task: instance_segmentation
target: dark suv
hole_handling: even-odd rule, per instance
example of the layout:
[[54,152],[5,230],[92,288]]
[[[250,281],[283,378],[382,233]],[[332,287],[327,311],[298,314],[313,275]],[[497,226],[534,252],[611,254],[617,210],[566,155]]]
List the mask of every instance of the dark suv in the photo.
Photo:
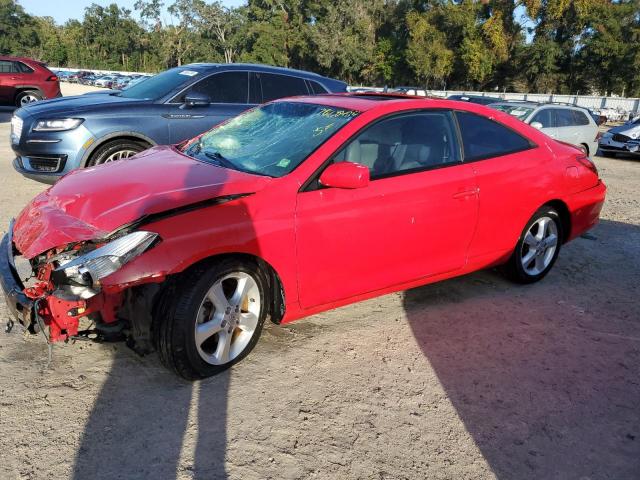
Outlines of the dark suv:
[[29,58],[0,56],[0,103],[12,105],[21,106],[44,99],[49,99],[61,96],[58,77],[42,63]]
[[122,91],[95,93],[63,98],[40,104],[29,105],[16,111],[12,119],[11,144],[16,156],[13,167],[25,177],[51,184],[71,170],[126,158],[157,144],[175,144],[195,136],[255,105],[283,97],[346,91],[346,83],[308,72],[268,66],[247,64],[191,64],[162,72]]

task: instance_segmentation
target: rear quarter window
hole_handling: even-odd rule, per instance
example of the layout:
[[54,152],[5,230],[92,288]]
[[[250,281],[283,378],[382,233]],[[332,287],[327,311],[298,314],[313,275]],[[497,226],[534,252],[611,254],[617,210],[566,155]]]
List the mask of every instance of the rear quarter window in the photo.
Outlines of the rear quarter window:
[[573,116],[575,125],[582,126],[590,125],[590,122],[586,114],[578,110],[573,110]]
[[263,102],[266,102],[277,99],[291,96],[306,95],[309,93],[304,79],[292,76],[286,75],[264,73],[260,73],[259,76],[261,81],[263,97]]
[[457,111],[456,116],[460,129],[463,145],[465,161],[472,161],[501,156],[526,150],[535,147],[531,141],[513,130],[491,119],[468,112]]

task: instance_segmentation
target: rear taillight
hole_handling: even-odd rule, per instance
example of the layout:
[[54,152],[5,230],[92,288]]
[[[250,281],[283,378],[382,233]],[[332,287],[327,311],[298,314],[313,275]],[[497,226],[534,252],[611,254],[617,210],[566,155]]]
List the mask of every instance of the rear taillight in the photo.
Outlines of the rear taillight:
[[45,80],[48,81],[58,81],[58,77],[56,75],[52,75],[50,76]]
[[575,159],[585,167],[592,171],[595,175],[599,175],[598,172],[597,168],[594,162],[586,156],[579,156]]

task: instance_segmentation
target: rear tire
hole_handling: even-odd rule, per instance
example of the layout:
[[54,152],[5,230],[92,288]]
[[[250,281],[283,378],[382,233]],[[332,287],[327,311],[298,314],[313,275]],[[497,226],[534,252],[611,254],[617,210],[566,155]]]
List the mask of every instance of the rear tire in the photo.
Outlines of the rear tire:
[[26,90],[19,93],[16,97],[15,103],[17,107],[22,107],[29,104],[42,100],[44,98],[42,94],[36,90]]
[[558,256],[563,238],[562,223],[557,212],[550,207],[544,206],[534,214],[525,227],[509,260],[504,266],[504,270],[507,277],[516,283],[527,284],[537,282],[546,276],[553,266]]
[[181,275],[163,295],[164,300],[157,309],[154,331],[154,338],[160,359],[165,366],[185,379],[194,380],[213,376],[227,369],[247,356],[255,346],[259,338],[268,312],[268,281],[255,263],[233,259],[225,259],[214,264],[197,266]]
[[146,144],[132,140],[124,139],[110,141],[99,147],[92,155],[87,165],[88,166],[94,166],[119,160],[128,158],[149,148],[150,147]]

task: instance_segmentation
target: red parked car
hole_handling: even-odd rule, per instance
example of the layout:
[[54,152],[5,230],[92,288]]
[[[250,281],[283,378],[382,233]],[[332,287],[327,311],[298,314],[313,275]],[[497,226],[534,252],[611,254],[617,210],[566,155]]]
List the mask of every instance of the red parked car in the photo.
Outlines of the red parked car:
[[[2,283],[11,310],[32,333],[47,329],[49,342],[82,336],[104,339],[123,338],[140,353],[157,349],[162,362],[185,378],[193,379],[211,376],[243,358],[255,346],[266,318],[280,324],[349,303],[499,265],[517,282],[528,283],[542,279],[552,268],[562,245],[596,225],[607,191],[593,163],[579,149],[555,141],[509,115],[473,103],[379,95],[354,94],[301,97],[273,102],[250,110],[181,145],[156,147],[125,160],[71,173],[36,198],[23,210],[3,240],[0,261]],[[35,279],[23,286],[14,268],[16,256],[29,259]],[[88,317],[94,327],[82,331],[81,318]]]
[[61,96],[58,77],[47,68],[45,64],[29,58],[0,56],[0,104],[6,104],[15,105],[19,107],[39,100],[55,98]]

